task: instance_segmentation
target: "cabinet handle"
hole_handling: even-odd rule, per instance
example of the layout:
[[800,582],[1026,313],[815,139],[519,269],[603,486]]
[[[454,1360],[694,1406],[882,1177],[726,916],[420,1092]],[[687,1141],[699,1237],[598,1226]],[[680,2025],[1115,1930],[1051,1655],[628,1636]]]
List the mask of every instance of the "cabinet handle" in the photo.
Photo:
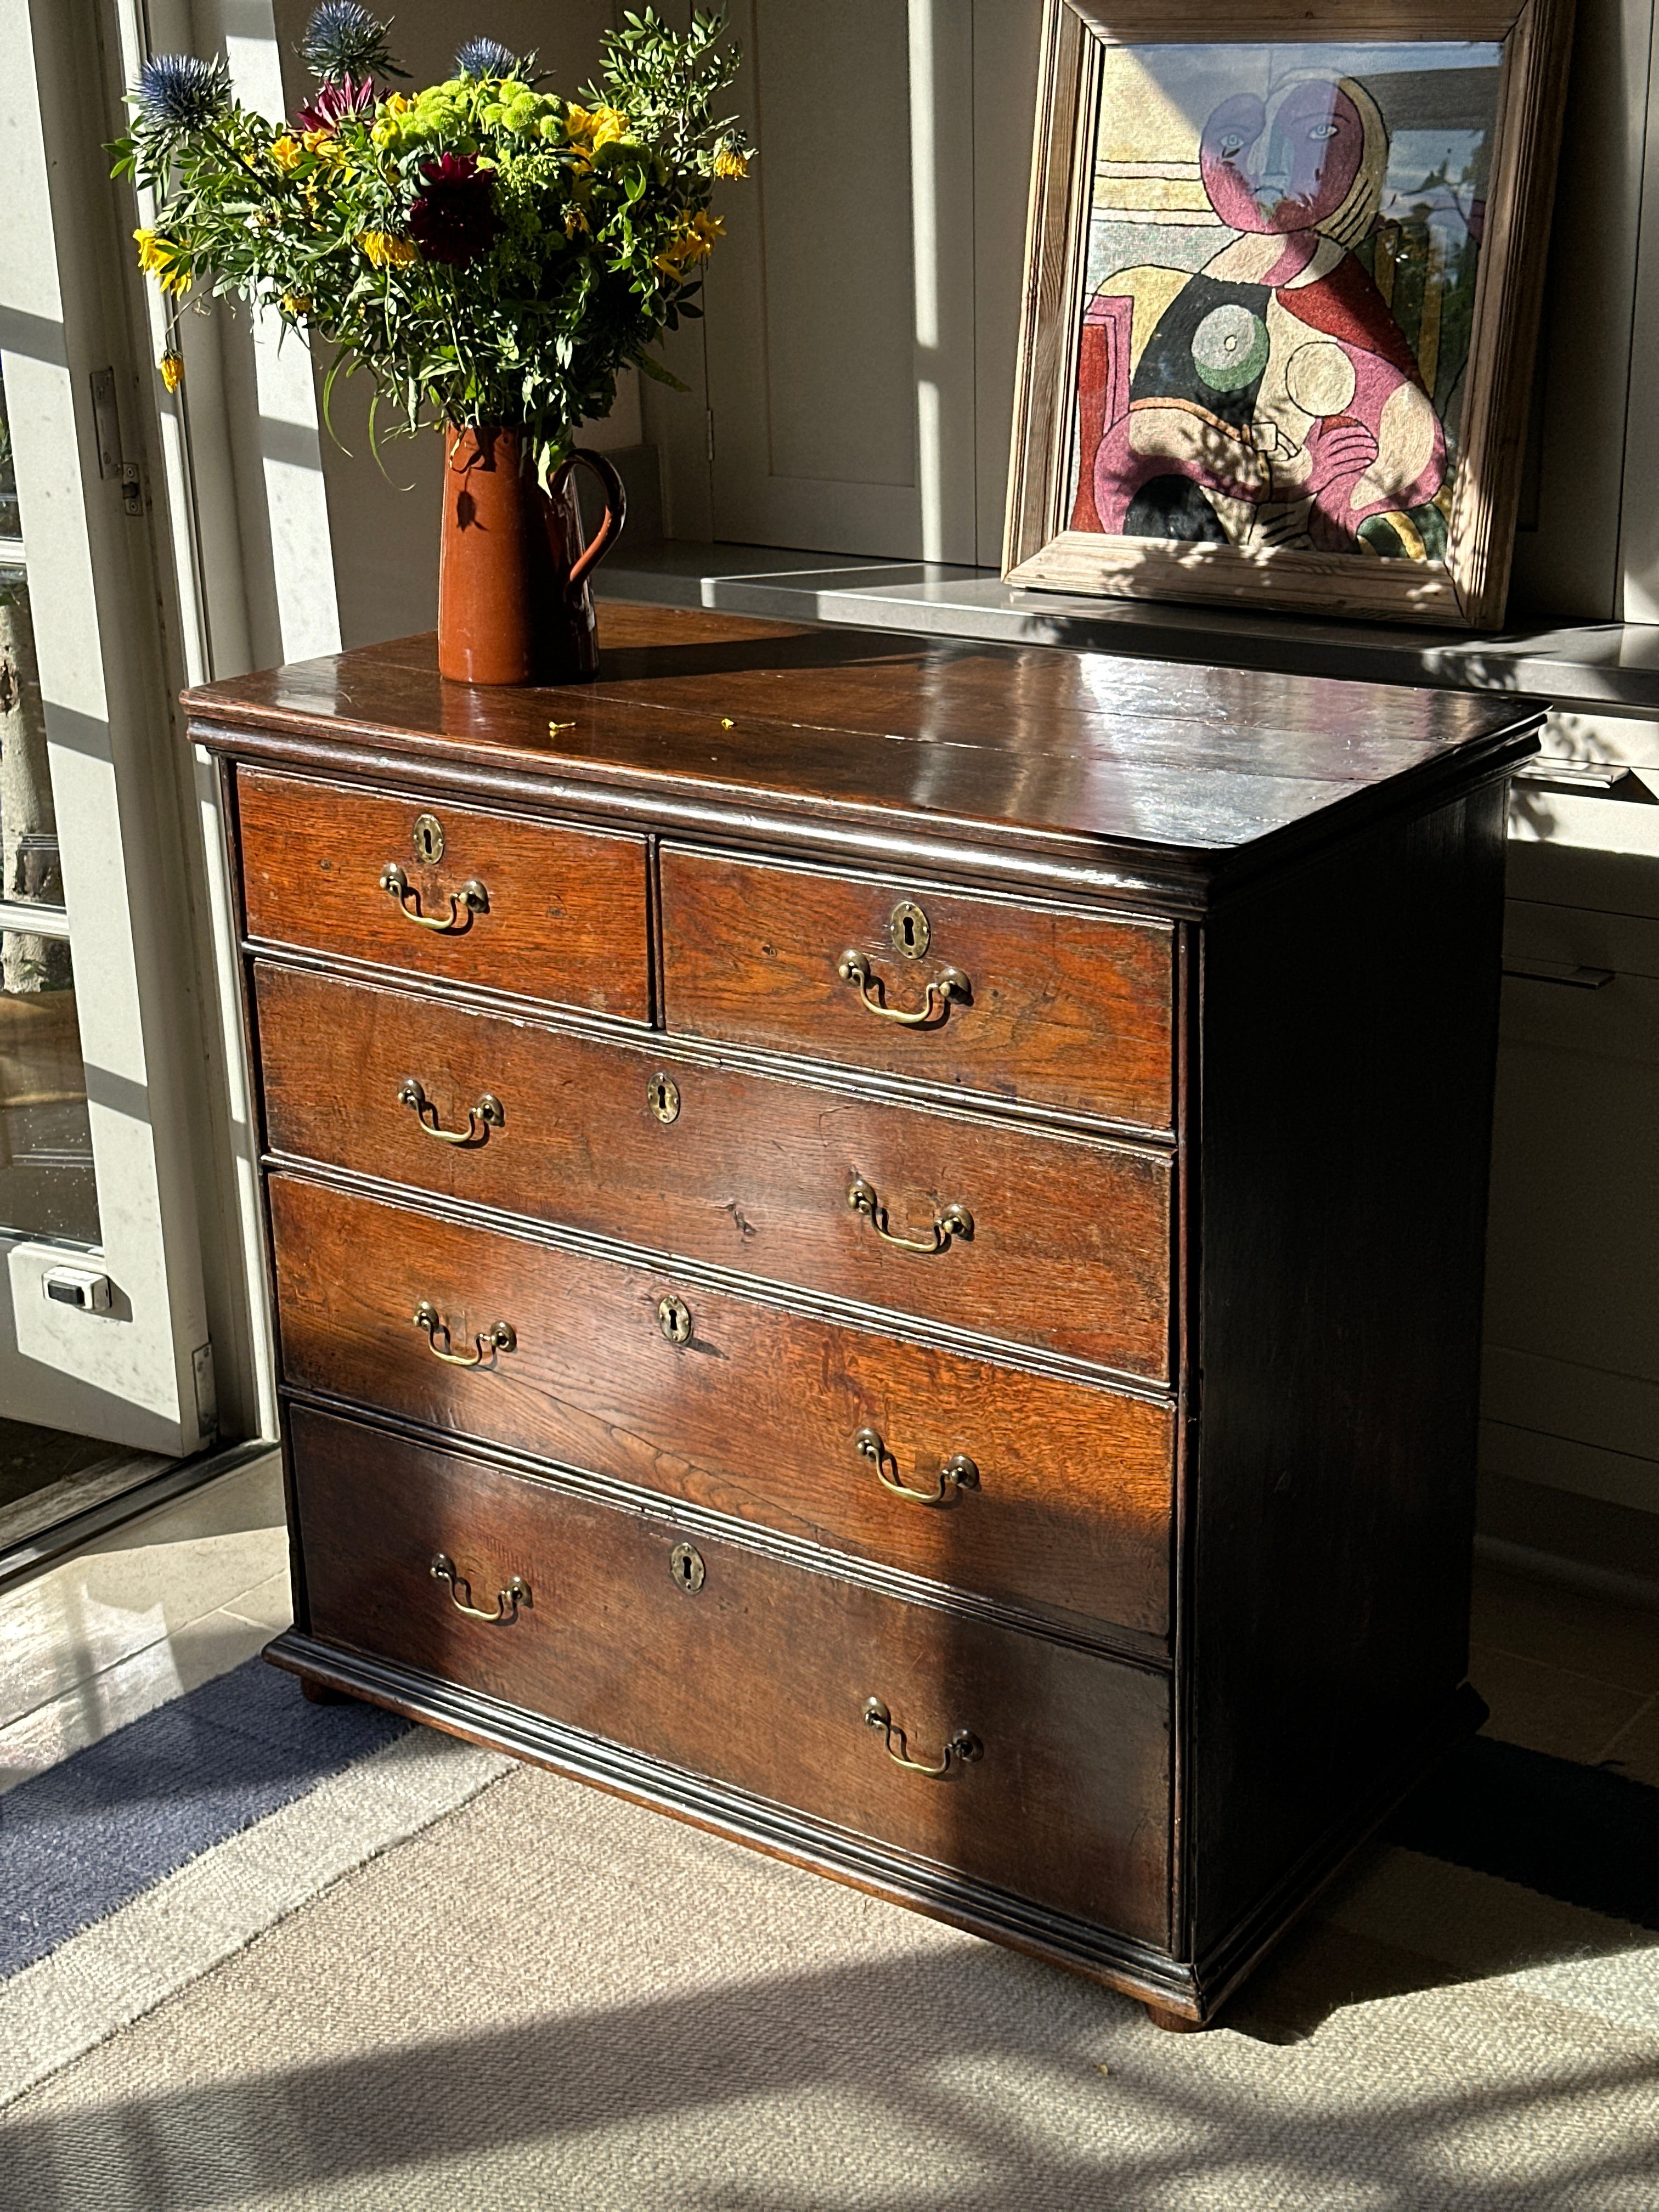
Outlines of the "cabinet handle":
[[410,1077],[398,1087],[398,1102],[416,1112],[419,1127],[428,1135],[451,1146],[474,1147],[486,1142],[489,1128],[504,1127],[504,1109],[494,1095],[484,1092],[469,1109],[466,1128],[450,1132],[440,1127],[437,1113],[417,1079]]
[[1616,971],[1587,965],[1577,965],[1544,961],[1529,961],[1518,958],[1504,965],[1501,973],[1506,977],[1585,989],[1601,989],[1614,981]]
[[921,1027],[944,1015],[952,997],[966,1001],[972,991],[968,979],[958,969],[946,968],[927,983],[922,1006],[911,1012],[885,1005],[885,985],[874,973],[869,957],[854,949],[842,953],[836,970],[842,980],[856,986],[860,1004],[872,1013],[905,1026]]
[[984,1748],[979,1739],[965,1729],[956,1731],[946,1742],[939,1763],[931,1764],[909,1758],[905,1731],[894,1722],[887,1705],[877,1696],[868,1698],[862,1712],[867,1726],[884,1734],[886,1753],[894,1764],[908,1772],[934,1779],[945,1778],[965,1764],[981,1759]]
[[916,1240],[894,1235],[887,1226],[888,1212],[873,1187],[860,1176],[855,1176],[848,1188],[846,1200],[850,1208],[867,1219],[881,1241],[896,1249],[927,1255],[947,1250],[953,1237],[970,1239],[975,1231],[972,1215],[963,1206],[953,1203],[936,1212],[929,1240]]
[[449,896],[449,912],[447,917],[423,915],[420,910],[421,894],[418,888],[411,887],[401,866],[392,861],[380,872],[380,888],[393,897],[404,918],[416,926],[438,933],[461,933],[470,927],[474,914],[488,911],[488,896],[484,886],[476,879],[470,879]]
[[[480,1366],[496,1353],[513,1352],[516,1347],[516,1334],[511,1325],[500,1322],[474,1336],[475,1352],[469,1355],[445,1348],[453,1341],[449,1328],[434,1305],[423,1300],[413,1312],[412,1323],[425,1331],[433,1356],[449,1364],[470,1369]],[[444,1340],[444,1347],[437,1340],[441,1335]]]
[[471,1583],[459,1573],[448,1554],[440,1552],[432,1559],[429,1570],[430,1577],[447,1584],[454,1609],[468,1617],[495,1625],[510,1625],[516,1620],[519,1606],[532,1607],[532,1590],[522,1577],[514,1575],[497,1595],[495,1607],[491,1611],[472,1605]]
[[890,1457],[878,1431],[864,1427],[856,1432],[854,1441],[857,1452],[872,1463],[883,1488],[895,1497],[932,1507],[955,1503],[962,1489],[979,1487],[980,1476],[976,1463],[968,1455],[956,1453],[945,1460],[939,1469],[937,1489],[926,1491],[911,1487],[886,1474],[884,1462]]

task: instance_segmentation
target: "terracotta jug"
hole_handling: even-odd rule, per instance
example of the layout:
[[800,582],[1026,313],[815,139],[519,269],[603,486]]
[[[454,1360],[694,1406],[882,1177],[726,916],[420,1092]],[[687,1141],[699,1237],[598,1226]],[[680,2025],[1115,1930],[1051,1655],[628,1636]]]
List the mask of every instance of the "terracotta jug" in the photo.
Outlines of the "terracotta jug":
[[[474,684],[547,684],[592,680],[599,671],[597,627],[587,579],[624,526],[626,497],[621,478],[602,454],[578,448],[553,471],[544,491],[527,462],[521,466],[521,441],[513,429],[445,426],[446,462],[439,585],[439,667],[443,678]],[[605,493],[605,514],[592,542],[586,544],[575,489],[579,465],[592,471]]]

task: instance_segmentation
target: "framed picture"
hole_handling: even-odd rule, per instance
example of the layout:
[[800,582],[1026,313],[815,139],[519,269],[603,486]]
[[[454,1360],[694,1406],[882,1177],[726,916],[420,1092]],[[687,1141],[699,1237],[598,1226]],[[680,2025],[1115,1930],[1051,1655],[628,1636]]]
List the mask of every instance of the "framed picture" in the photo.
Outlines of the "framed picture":
[[1343,616],[1493,627],[1503,619],[1571,33],[1568,0],[1240,0],[1223,9],[1209,0],[1047,0],[1003,574],[1015,586],[1284,607]]

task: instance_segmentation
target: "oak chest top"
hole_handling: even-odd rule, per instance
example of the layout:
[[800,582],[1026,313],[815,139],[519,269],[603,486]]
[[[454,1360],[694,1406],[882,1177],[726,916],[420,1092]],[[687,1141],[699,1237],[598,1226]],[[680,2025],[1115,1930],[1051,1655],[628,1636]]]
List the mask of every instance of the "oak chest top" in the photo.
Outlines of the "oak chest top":
[[898,851],[918,835],[959,848],[965,872],[1133,893],[1172,911],[1198,912],[1261,868],[1311,850],[1396,806],[1415,807],[1533,751],[1545,702],[1081,653],[764,622],[712,612],[606,603],[599,680],[566,689],[489,691],[441,682],[431,635],[354,650],[187,692],[193,717],[227,731],[258,732],[261,757],[292,757],[305,745],[347,744],[391,772],[467,772],[506,799],[535,794],[569,812],[696,829],[741,806],[776,843]]

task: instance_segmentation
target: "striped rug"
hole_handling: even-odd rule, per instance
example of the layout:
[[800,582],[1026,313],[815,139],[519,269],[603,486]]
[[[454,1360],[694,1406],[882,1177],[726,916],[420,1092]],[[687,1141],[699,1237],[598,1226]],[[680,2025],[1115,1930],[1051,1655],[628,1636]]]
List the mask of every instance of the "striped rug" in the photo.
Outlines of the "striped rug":
[[1659,1790],[1482,1741],[1407,1808],[1204,2037],[1166,2037],[1111,1993],[580,1787],[353,1707],[311,1708],[291,1680],[254,1664],[191,1694],[0,1801],[0,2206],[3,2212],[179,2212],[221,2206],[304,2212],[480,2203],[601,2212],[1651,2212],[1659,2197]]

